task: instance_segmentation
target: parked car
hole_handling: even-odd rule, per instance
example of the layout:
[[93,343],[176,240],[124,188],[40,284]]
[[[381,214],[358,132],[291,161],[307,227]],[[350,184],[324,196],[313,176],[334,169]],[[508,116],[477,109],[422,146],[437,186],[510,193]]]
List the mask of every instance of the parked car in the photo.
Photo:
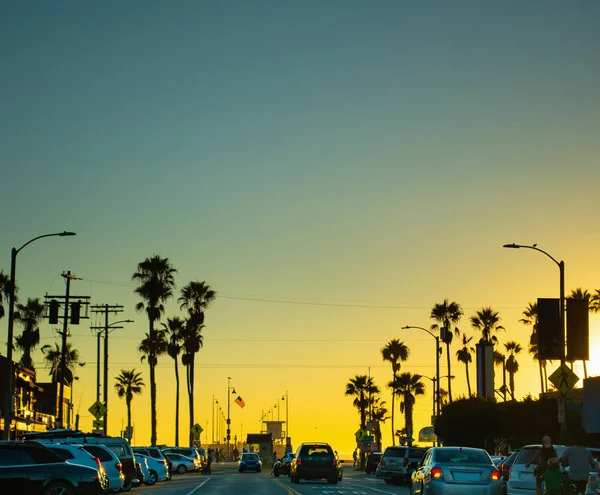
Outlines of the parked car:
[[383,454],[382,452],[370,452],[367,457],[365,467],[366,474],[375,473],[378,465],[380,461]]
[[238,471],[241,473],[245,471],[252,470],[252,471],[261,472],[262,468],[262,461],[257,453],[242,453],[240,458],[238,462]]
[[[172,462],[167,459],[159,448],[155,447],[134,447],[133,450],[136,455],[139,454],[145,455],[163,466],[157,465],[154,470],[156,471],[157,475],[157,481],[170,480],[171,476]],[[150,460],[149,469],[152,462]],[[163,474],[163,468],[164,470],[164,477]]]
[[411,474],[415,471],[417,466],[428,449],[420,447],[396,446],[391,446],[385,450],[376,469],[376,477],[383,480],[388,484],[392,483],[409,482],[411,478]]
[[504,459],[501,463],[497,466],[501,473],[501,477],[502,495],[507,495],[507,484],[509,477],[510,473],[510,469],[512,466],[515,459],[518,454],[519,450],[510,453]]
[[66,462],[70,464],[78,464],[97,469],[101,477],[104,477],[110,488],[110,481],[104,468],[101,463],[100,459],[88,452],[78,445],[45,445],[39,441],[38,443],[44,446],[62,458]]
[[148,468],[149,474],[148,478],[144,482],[145,484],[150,486],[154,484],[159,481],[163,481],[167,480],[167,475],[168,469],[166,461],[164,458],[161,460],[136,452],[136,459],[145,460]]
[[293,483],[298,483],[302,479],[308,480],[319,479],[326,479],[329,484],[337,484],[340,474],[339,460],[328,443],[303,443],[298,448],[290,468],[290,478]]
[[[533,458],[536,452],[542,445],[527,445],[522,448],[516,457],[510,470],[509,479],[507,483],[507,493],[510,495],[516,495],[535,494],[536,488],[536,482],[534,474],[534,465],[527,466]],[[558,457],[562,456],[567,447],[563,445],[553,445],[557,453]]]
[[99,475],[98,469],[76,464],[69,464],[61,457],[40,444],[28,442],[2,442],[0,446],[0,493],[5,494],[21,493],[28,495],[58,495],[62,494],[77,495],[104,495],[107,488],[106,480]]
[[198,469],[197,463],[196,459],[192,459],[177,453],[165,453],[165,455],[172,463],[174,472],[182,474],[188,471],[194,471]]
[[452,494],[471,495],[501,495],[501,474],[487,452],[483,449],[464,447],[435,447],[428,450],[416,469],[412,474],[411,495],[421,495],[434,493],[438,495]]
[[202,463],[203,458],[200,451],[196,448],[174,447],[167,447],[160,450],[163,454],[170,453],[176,453],[184,456],[190,458],[197,460],[199,465]]
[[295,458],[293,453],[289,453],[284,455],[281,459],[277,460],[273,466],[273,473],[275,477],[282,475],[289,476],[290,470],[291,461]]
[[145,480],[144,472],[144,468],[145,469],[147,473],[147,467],[143,468],[142,463],[136,456],[136,466],[137,478],[133,484],[134,488],[142,485]]
[[108,478],[109,486],[109,491],[116,493],[120,492],[125,483],[125,476],[123,473],[122,465],[116,454],[109,448],[100,444],[95,445],[91,444],[85,444],[80,447],[100,460]]

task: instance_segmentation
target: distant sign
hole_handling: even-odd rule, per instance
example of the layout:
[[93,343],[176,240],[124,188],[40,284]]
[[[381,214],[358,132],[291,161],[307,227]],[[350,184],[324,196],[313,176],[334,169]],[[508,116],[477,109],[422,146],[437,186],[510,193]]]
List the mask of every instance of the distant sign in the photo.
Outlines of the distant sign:
[[99,419],[105,415],[107,411],[107,409],[105,405],[99,401],[97,401],[87,410],[97,419]]
[[566,394],[579,380],[579,378],[566,364],[562,364],[550,375],[549,380],[562,394]]
[[367,430],[366,432],[362,427],[360,428],[355,433],[355,437],[356,441],[360,443],[363,442],[364,439],[367,434]]
[[93,429],[102,429],[103,427],[103,420],[101,419],[97,419],[93,421]]

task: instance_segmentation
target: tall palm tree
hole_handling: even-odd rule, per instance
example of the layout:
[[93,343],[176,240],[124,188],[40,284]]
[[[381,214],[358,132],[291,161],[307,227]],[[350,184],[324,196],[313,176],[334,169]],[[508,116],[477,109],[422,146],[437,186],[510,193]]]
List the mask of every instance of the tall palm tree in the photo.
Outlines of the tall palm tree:
[[[148,342],[154,342],[155,324],[164,312],[164,303],[173,296],[173,291],[175,287],[174,276],[176,272],[168,258],[163,258],[158,255],[144,260],[137,265],[137,270],[132,276],[132,280],[138,281],[139,285],[134,291],[143,300],[135,306],[138,311],[145,310],[149,324],[149,330],[147,334]],[[149,354],[148,359],[150,374],[151,428],[151,445],[155,447],[157,439],[156,383],[155,374],[155,369],[157,362],[156,356]],[[153,347],[148,347],[149,352],[153,353]]]
[[5,316],[5,310],[3,302],[4,300],[8,303],[10,295],[10,277],[6,274],[5,274],[0,269],[0,319]]
[[[573,289],[569,297],[571,299],[575,299],[584,300],[588,301],[588,311],[593,312],[595,306],[591,301],[592,297],[590,293],[586,290],[581,288]],[[588,379],[587,368],[587,364],[585,360],[583,360],[584,379]]]
[[120,398],[125,398],[127,409],[127,431],[131,433],[131,403],[135,394],[141,395],[142,389],[145,385],[141,377],[141,373],[137,373],[135,369],[127,370],[122,369],[120,375],[116,376],[114,386]]
[[474,337],[467,337],[465,333],[462,336],[462,347],[456,353],[458,361],[465,364],[466,375],[468,390],[469,398],[472,394],[471,389],[469,371],[469,365],[472,361],[472,355],[475,350],[470,344]]
[[[348,396],[354,397],[353,404],[359,411],[360,419],[360,426],[362,429],[366,428],[367,409],[371,403],[372,397],[380,392],[379,388],[375,384],[372,378],[366,375],[356,375],[346,384],[345,395]],[[360,458],[360,469],[364,468],[365,457],[364,452],[361,451]]]
[[386,402],[376,398],[372,406],[371,418],[372,418],[374,440],[378,451],[381,451],[382,445],[382,437],[381,424],[385,422],[389,417],[387,415],[388,411],[385,406]]
[[590,299],[590,311],[594,313],[599,313],[600,311],[600,289],[595,289],[595,294],[592,295]]
[[208,285],[204,282],[195,281],[189,283],[181,289],[181,296],[177,299],[180,304],[180,309],[186,310],[188,314],[182,340],[184,353],[181,360],[186,367],[187,388],[189,403],[189,436],[190,446],[193,441],[193,434],[192,430],[194,423],[194,387],[195,379],[194,370],[195,356],[203,346],[203,338],[202,331],[204,327],[205,311],[208,307],[216,298],[216,292]]
[[498,366],[502,366],[503,375],[503,384],[500,388],[500,392],[502,393],[504,402],[506,402],[507,385],[506,384],[506,356],[500,352],[495,349],[493,353],[493,358],[494,364]]
[[511,399],[515,401],[515,385],[514,376],[519,369],[519,364],[516,359],[516,355],[520,353],[522,349],[520,344],[515,341],[510,341],[504,344],[506,350],[508,354],[508,357],[506,361],[506,370],[509,375],[509,390],[511,395]]
[[537,302],[532,303],[528,303],[527,308],[522,312],[523,317],[518,321],[523,324],[532,327],[532,331],[529,342],[528,351],[538,363],[540,377],[541,393],[544,394],[547,390],[547,386],[545,378],[546,372],[546,360],[540,359],[538,349],[538,311]]
[[167,324],[162,323],[163,329],[167,335],[168,344],[167,347],[167,354],[174,360],[174,364],[176,385],[176,399],[175,422],[175,445],[179,447],[179,389],[180,391],[179,382],[178,359],[182,349],[182,339],[185,326],[185,322],[180,317],[175,317],[171,319],[167,319]]
[[[462,307],[457,302],[449,302],[447,298],[441,303],[435,303],[431,311],[430,316],[436,323],[431,326],[431,330],[439,330],[441,334],[442,340],[446,345],[447,356],[448,382],[449,401],[452,402],[451,375],[452,377],[451,369],[450,348],[453,338],[453,332],[451,326],[455,325],[454,332],[457,336],[460,334],[459,330],[456,326],[463,315]],[[435,359],[440,359],[437,355]]]
[[[60,379],[62,353],[61,348],[56,342],[53,347],[50,345],[45,345],[40,349],[44,354],[44,360],[50,368],[49,374],[52,378],[52,383],[58,383]],[[79,362],[79,351],[72,347],[71,343],[66,343],[65,364],[65,368],[63,374],[64,383],[70,385],[73,381],[73,366],[76,364],[84,365]]]
[[498,339],[492,332],[497,332],[505,328],[499,324],[501,319],[498,312],[493,310],[491,307],[483,307],[481,310],[477,311],[475,315],[471,316],[470,321],[472,326],[477,330],[481,332],[482,336],[479,343],[486,344],[490,344],[497,343]]
[[[401,367],[401,362],[405,361],[408,359],[410,352],[409,348],[402,342],[397,339],[391,339],[381,350],[383,360],[391,363],[393,375],[392,382],[394,382]],[[396,393],[392,389],[391,418],[392,440],[394,446],[395,444],[395,429],[394,425],[395,411],[395,397]]]
[[20,360],[20,364],[29,369],[35,371],[34,364],[31,355],[32,350],[39,344],[40,340],[39,324],[42,321],[45,307],[38,298],[28,298],[27,304],[17,304],[14,320],[23,326],[23,333],[15,338],[16,347],[23,352]]
[[397,391],[398,395],[402,397],[400,405],[400,410],[405,416],[405,431],[408,438],[407,442],[409,446],[412,445],[413,439],[413,417],[414,405],[416,401],[416,396],[425,394],[425,384],[421,381],[422,376],[418,374],[413,374],[409,372],[405,372],[398,376],[394,387]]

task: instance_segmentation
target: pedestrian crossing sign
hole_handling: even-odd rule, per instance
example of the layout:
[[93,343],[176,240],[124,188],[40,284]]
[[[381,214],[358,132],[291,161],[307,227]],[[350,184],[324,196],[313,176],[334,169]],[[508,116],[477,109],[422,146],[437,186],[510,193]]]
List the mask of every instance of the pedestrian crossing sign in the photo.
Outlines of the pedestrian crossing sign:
[[105,405],[99,401],[97,401],[87,410],[97,419],[99,419],[105,415],[107,411],[107,409]]
[[561,364],[549,377],[550,382],[563,394],[565,394],[579,381],[579,377],[565,364]]

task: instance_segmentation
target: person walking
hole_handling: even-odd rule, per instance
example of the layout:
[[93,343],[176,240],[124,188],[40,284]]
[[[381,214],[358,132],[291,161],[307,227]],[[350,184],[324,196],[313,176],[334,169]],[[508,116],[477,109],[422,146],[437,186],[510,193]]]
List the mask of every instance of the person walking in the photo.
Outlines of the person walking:
[[585,494],[587,482],[589,478],[590,471],[596,468],[596,463],[592,455],[588,449],[582,446],[582,435],[579,435],[575,442],[577,444],[567,448],[560,459],[563,465],[569,466],[569,470],[568,475],[570,482],[576,486],[578,494]]
[[208,474],[212,474],[211,466],[213,458],[213,449],[209,448],[207,452],[207,470]]
[[358,457],[357,450],[356,448],[353,453],[353,466],[356,466]]
[[531,464],[535,464],[534,474],[536,481],[536,495],[543,495],[542,486],[544,472],[548,469],[548,461],[553,458],[558,458],[556,450],[553,446],[551,437],[545,435],[542,439],[542,447],[537,450],[530,462],[525,465],[528,469]]

